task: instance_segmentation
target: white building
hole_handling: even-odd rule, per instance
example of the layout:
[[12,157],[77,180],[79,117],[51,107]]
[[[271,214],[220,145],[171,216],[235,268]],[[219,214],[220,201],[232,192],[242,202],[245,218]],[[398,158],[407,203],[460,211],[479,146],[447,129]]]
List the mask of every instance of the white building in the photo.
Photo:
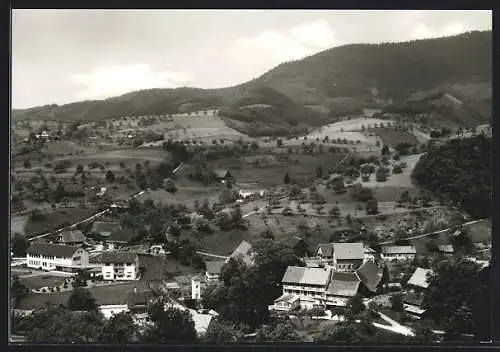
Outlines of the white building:
[[130,252],[110,251],[108,252],[103,252],[101,261],[102,263],[102,276],[104,280],[136,280],[139,276],[139,258],[137,254]]
[[409,260],[413,260],[416,254],[416,250],[415,246],[396,246],[392,245],[390,246],[383,246],[381,249],[381,258],[384,260],[390,260],[388,261],[398,260],[402,261]]
[[286,271],[282,280],[283,290],[283,295],[290,294],[302,297],[306,297],[314,299],[320,305],[324,300],[324,294],[330,279],[331,269],[329,268],[307,268],[303,267],[289,266]]
[[85,250],[79,247],[44,243],[34,243],[28,248],[26,256],[27,267],[32,268],[46,270],[52,270],[73,272],[79,269],[83,269],[89,266],[89,253]]

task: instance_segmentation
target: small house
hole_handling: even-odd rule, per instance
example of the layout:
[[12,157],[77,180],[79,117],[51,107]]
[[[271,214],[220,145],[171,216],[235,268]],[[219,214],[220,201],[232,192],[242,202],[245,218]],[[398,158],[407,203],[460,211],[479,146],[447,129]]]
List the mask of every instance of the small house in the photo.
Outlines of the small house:
[[216,180],[221,182],[222,183],[231,182],[235,180],[229,171],[230,170],[224,169],[214,169],[212,173],[213,176]]
[[205,263],[206,265],[206,275],[207,281],[211,282],[218,281],[221,273],[222,268],[226,263],[223,261],[209,261]]
[[357,269],[363,264],[364,260],[364,247],[362,243],[333,243],[333,265],[337,271],[352,271]]
[[116,245],[115,246],[115,247],[127,244],[134,238],[135,234],[132,230],[119,227],[112,231],[112,233],[107,237],[105,239],[107,243]]
[[136,280],[139,276],[139,258],[137,254],[138,253],[118,251],[107,251],[102,253],[101,261],[102,265],[102,276],[104,280]]
[[283,294],[283,295],[276,299],[274,301],[273,309],[279,311],[292,311],[300,307],[300,299],[298,296],[291,294]]
[[295,235],[291,235],[293,236],[288,237],[281,242],[287,246],[287,247],[291,248],[298,257],[304,257],[308,256],[309,252],[309,248],[308,245],[303,238],[299,237]]
[[356,274],[364,286],[371,292],[376,292],[382,279],[383,275],[383,269],[376,265],[374,261],[369,260],[364,263],[356,270]]
[[69,231],[64,231],[59,234],[58,237],[57,241],[61,244],[73,246],[77,246],[81,245],[85,242],[85,238],[86,239],[81,230],[67,230]]
[[438,245],[437,248],[438,253],[448,256],[452,256],[454,253],[454,249],[452,245],[448,244],[449,245]]
[[383,246],[381,249],[381,259],[391,261],[395,260],[402,261],[410,260],[414,260],[416,254],[416,250],[415,246],[400,246],[391,245],[387,246]]

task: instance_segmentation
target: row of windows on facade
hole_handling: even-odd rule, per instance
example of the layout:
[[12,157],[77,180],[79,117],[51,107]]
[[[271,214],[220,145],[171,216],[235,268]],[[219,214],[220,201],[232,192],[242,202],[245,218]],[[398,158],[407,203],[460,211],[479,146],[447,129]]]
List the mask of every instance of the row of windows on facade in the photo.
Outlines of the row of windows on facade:
[[[113,278],[113,275],[109,273],[106,273],[104,277],[104,278],[109,279]],[[115,275],[114,277],[117,279],[124,278],[124,275]],[[132,278],[132,275],[127,273],[126,278]]]
[[313,292],[311,291],[292,290],[290,290],[284,289],[284,294],[292,294],[305,296],[318,297],[323,297],[325,294],[327,298],[328,297],[334,296],[333,294]]
[[107,266],[119,267],[123,266],[133,266],[136,264],[132,263],[124,263],[120,264],[106,263],[102,265]]
[[[49,256],[37,254],[29,254],[30,257],[44,259],[51,260],[55,260],[56,258],[55,256]],[[69,257],[57,257],[58,260],[59,259],[72,259]]]

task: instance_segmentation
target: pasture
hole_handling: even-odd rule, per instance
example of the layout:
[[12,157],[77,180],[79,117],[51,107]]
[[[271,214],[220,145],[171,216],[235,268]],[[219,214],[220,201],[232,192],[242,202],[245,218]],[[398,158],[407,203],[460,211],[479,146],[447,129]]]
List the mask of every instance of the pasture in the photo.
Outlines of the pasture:
[[95,162],[103,164],[105,162],[116,164],[123,162],[129,165],[139,163],[143,163],[146,159],[153,163],[159,163],[169,157],[169,153],[160,148],[143,148],[139,149],[133,148],[128,149],[121,149],[102,151],[85,155],[78,155],[70,157],[57,158],[55,161],[68,160],[75,164],[79,163],[86,165]]
[[62,209],[49,213],[44,214],[39,220],[28,219],[25,225],[24,232],[28,238],[40,233],[52,231],[67,224],[72,224],[91,216],[98,211],[94,208],[70,208],[66,209]]
[[409,132],[392,130],[379,129],[375,133],[383,140],[383,144],[394,147],[398,144],[403,143],[408,143],[414,145],[418,145],[419,141],[415,135]]
[[209,187],[204,187],[200,186],[196,187],[183,187],[176,184],[178,190],[173,194],[161,189],[148,191],[137,197],[137,199],[142,202],[148,199],[150,199],[156,203],[169,204],[180,204],[184,205],[188,208],[192,209],[197,199],[200,203],[207,199],[210,205],[218,201],[218,197],[219,191]]

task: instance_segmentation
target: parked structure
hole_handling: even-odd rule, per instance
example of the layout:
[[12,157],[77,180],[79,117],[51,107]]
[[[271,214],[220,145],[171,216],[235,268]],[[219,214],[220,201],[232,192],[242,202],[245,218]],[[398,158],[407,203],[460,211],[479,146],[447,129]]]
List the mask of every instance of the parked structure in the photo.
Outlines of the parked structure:
[[89,264],[89,253],[85,250],[79,247],[45,243],[34,243],[27,249],[26,259],[27,267],[44,270],[53,270],[70,272],[74,272],[79,269],[85,269]]

